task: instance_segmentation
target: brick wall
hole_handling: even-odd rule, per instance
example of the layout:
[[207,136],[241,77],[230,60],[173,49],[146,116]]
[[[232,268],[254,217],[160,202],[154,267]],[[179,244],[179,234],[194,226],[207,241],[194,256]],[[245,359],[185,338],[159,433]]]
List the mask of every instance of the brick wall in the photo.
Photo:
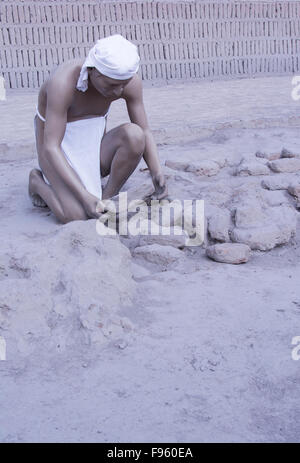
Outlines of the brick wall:
[[138,45],[142,65],[140,71],[143,80],[202,79],[212,79],[259,75],[276,75],[300,72],[300,1],[240,1],[230,0],[200,1],[137,1],[65,0],[0,0],[0,72],[4,77],[8,88],[34,88],[40,86],[47,77],[51,69],[63,61],[76,57],[84,57],[97,39],[118,32]]

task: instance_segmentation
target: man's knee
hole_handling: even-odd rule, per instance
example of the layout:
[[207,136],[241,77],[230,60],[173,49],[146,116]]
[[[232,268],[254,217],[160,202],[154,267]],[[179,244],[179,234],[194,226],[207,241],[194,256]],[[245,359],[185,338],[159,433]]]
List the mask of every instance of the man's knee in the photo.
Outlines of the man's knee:
[[132,152],[140,156],[144,151],[145,147],[145,136],[144,132],[142,128],[136,124],[132,123],[127,123],[122,125],[120,129],[120,133],[122,142],[129,146]]

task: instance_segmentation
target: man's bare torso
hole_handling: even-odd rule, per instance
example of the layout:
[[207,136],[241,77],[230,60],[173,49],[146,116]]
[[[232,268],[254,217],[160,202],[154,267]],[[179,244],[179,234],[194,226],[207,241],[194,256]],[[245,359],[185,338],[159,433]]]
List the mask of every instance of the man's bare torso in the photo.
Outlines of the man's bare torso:
[[71,104],[68,103],[67,108],[67,122],[72,122],[77,120],[91,118],[97,116],[104,116],[107,112],[112,101],[119,99],[121,97],[111,98],[105,97],[92,87],[90,85],[85,93],[76,89],[76,83],[79,77],[84,60],[75,59],[67,62],[57,67],[55,70],[43,84],[40,89],[38,99],[38,107],[39,111],[44,118],[46,112],[49,82],[54,79],[58,82],[62,79],[67,79],[72,87],[74,88],[73,97]]

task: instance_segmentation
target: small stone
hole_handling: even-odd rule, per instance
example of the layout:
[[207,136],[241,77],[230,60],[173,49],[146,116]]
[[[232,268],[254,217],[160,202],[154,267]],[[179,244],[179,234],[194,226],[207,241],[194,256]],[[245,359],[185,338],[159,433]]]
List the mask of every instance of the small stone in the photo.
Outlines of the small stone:
[[289,193],[293,196],[299,199],[300,199],[300,183],[296,183],[289,185],[288,190]]
[[268,225],[270,226],[258,227],[249,229],[245,229],[235,228],[232,232],[231,237],[232,241],[239,243],[244,243],[250,246],[251,249],[265,251],[273,249],[277,244],[281,244],[289,242],[290,237],[285,238],[281,236],[280,231],[276,225]]
[[263,226],[244,228],[235,228],[231,233],[231,238],[233,242],[244,243],[249,245],[252,249],[256,249],[264,251],[272,249],[278,245],[285,244],[289,242],[292,236],[294,236],[296,232],[297,219],[295,211],[289,206],[281,206],[279,207],[273,207],[268,210],[268,224]]
[[243,176],[258,175],[267,175],[270,173],[269,169],[266,165],[259,162],[251,161],[244,161],[236,168],[235,175]]
[[166,267],[176,262],[184,256],[183,252],[177,249],[172,246],[163,246],[156,244],[150,244],[152,245],[147,245],[135,248],[132,254],[136,257],[140,257],[144,258],[148,262]]
[[210,258],[218,262],[234,264],[246,263],[249,259],[250,253],[250,247],[244,244],[230,243],[223,243],[221,244],[217,244],[207,247],[206,251],[206,255]]
[[289,150],[288,150],[284,148],[283,148],[281,152],[281,158],[293,158],[297,156]]
[[259,151],[257,151],[255,155],[257,156],[255,157],[263,158],[269,160],[275,160],[280,158],[281,156],[281,154],[279,153],[267,153]]
[[287,177],[283,177],[272,176],[262,180],[261,184],[263,188],[270,190],[287,190],[290,183],[290,181]]
[[204,176],[213,176],[218,174],[220,170],[220,167],[218,163],[214,161],[210,160],[203,160],[196,163],[191,163],[186,170],[187,172],[191,172],[197,174],[195,175]]
[[230,242],[229,231],[231,224],[231,216],[228,210],[225,211],[220,208],[214,215],[208,218],[208,232],[212,239],[223,242]]
[[296,158],[284,158],[277,160],[268,162],[269,167],[275,172],[277,173],[281,173],[285,172],[290,173],[296,172],[300,170],[300,159]]
[[264,224],[266,220],[266,216],[263,211],[262,208],[258,202],[253,202],[252,204],[242,205],[236,208],[235,213],[235,223],[236,227],[242,228],[246,228],[258,226]]
[[267,204],[267,205],[272,207],[275,206],[279,206],[285,204],[289,204],[289,201],[287,196],[285,192],[281,190],[276,190],[272,191],[266,190],[262,190],[262,195],[263,201],[264,199]]

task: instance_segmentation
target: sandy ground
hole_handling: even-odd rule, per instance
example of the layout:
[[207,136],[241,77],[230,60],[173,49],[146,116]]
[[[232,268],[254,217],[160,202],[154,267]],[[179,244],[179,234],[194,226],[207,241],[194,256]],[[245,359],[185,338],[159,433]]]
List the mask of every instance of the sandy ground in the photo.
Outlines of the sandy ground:
[[[27,177],[36,160],[22,155],[20,160],[6,154],[1,163],[1,286],[1,335],[7,339],[7,361],[0,361],[1,383],[0,441],[6,442],[299,442],[300,428],[299,382],[300,362],[292,360],[292,337],[300,335],[299,249],[299,231],[285,244],[266,252],[252,250],[250,259],[246,264],[236,265],[215,262],[205,257],[205,246],[182,250],[182,259],[164,266],[133,256],[118,242],[98,242],[95,220],[60,226],[49,211],[33,208],[27,196]],[[227,160],[217,176],[200,176],[164,167],[169,179],[170,195],[174,198],[202,198],[209,207],[233,207],[232,191],[241,191],[241,203],[252,194],[266,194],[261,185],[262,178],[283,174],[236,176],[231,174],[242,158],[254,160],[256,150],[275,152],[285,147],[299,153],[299,127],[289,127],[288,118],[296,112],[293,105],[281,127],[229,127],[171,144],[167,140],[159,148],[161,161],[171,160],[194,162],[200,159]],[[108,331],[101,330],[101,337],[85,311],[88,303],[96,298],[105,305],[104,319]],[[123,190],[150,183],[148,173],[137,170]],[[298,216],[292,196],[283,190],[279,199],[276,190],[275,207],[286,205]],[[113,255],[112,266],[106,274],[104,264],[110,266],[106,247]],[[117,293],[111,304],[111,315],[106,298],[113,292]],[[289,174],[290,180],[299,182],[299,172]],[[92,265],[90,284],[83,278]],[[265,79],[260,93],[263,99],[265,85],[271,82]],[[251,82],[244,81],[244,94]],[[264,120],[264,105],[258,116]],[[71,292],[66,299],[62,287]],[[69,241],[76,244],[68,251]],[[215,119],[218,124],[222,118],[220,114]],[[213,128],[213,113],[209,125]],[[266,120],[271,116],[266,109]],[[273,85],[274,96],[278,86]]]

